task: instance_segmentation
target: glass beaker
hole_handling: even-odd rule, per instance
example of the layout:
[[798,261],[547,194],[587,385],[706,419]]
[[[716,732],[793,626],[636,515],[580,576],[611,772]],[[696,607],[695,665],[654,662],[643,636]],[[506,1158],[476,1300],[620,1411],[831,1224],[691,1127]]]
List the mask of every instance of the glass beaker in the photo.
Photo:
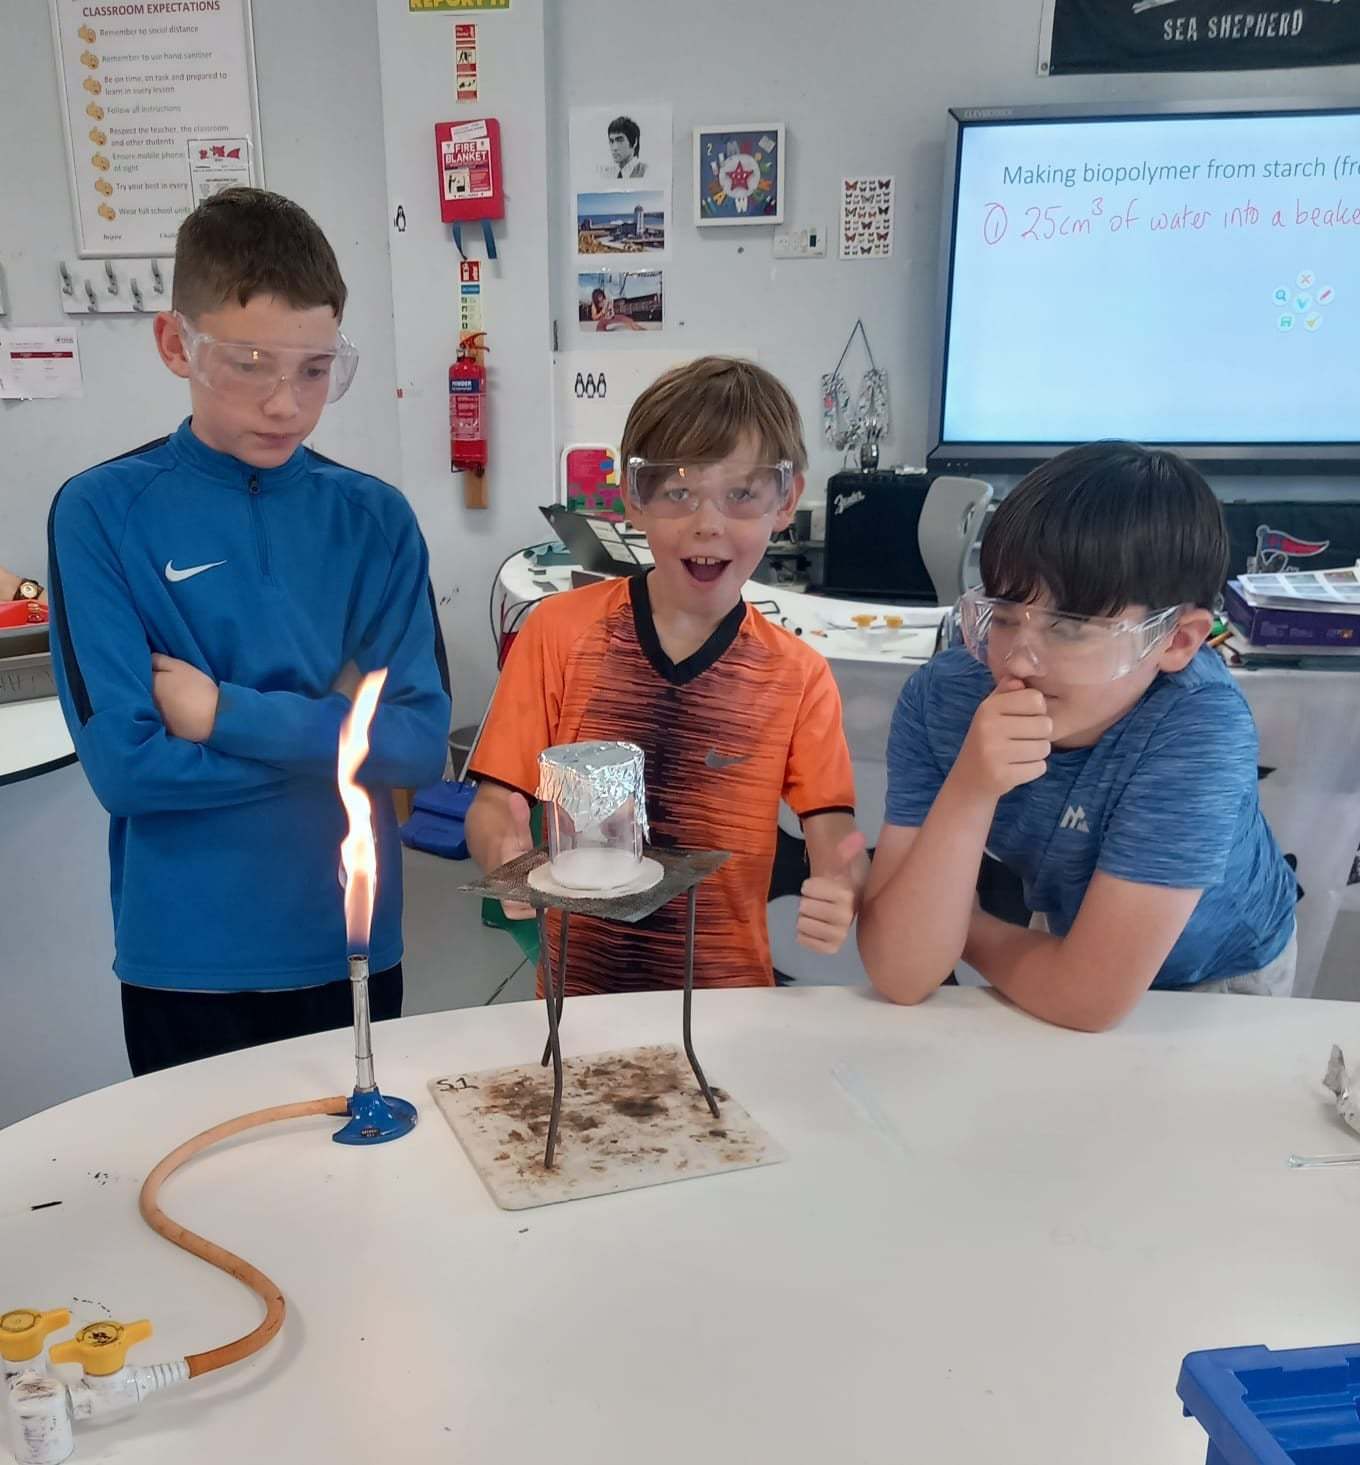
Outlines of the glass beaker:
[[553,876],[559,884],[574,889],[600,891],[618,888],[635,879],[641,868],[643,839],[634,799],[629,798],[626,803],[605,819],[578,824],[561,804],[554,802],[545,806],[549,854]]
[[630,743],[598,742],[558,746],[541,753],[539,797],[543,801],[551,871],[558,884],[573,890],[604,892],[629,884],[640,873],[646,830],[643,750]]

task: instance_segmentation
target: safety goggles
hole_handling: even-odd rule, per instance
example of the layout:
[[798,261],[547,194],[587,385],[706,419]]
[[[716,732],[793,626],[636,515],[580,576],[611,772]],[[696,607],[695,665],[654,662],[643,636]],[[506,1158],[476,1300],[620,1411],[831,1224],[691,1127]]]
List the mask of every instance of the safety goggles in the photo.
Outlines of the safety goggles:
[[755,520],[773,513],[788,503],[794,475],[791,461],[755,465],[737,474],[721,462],[670,462],[631,457],[627,464],[629,501],[633,506],[659,518],[682,519],[697,513],[703,500],[711,500],[725,517],[738,520]]
[[358,348],[339,332],[334,347],[322,349],[223,341],[193,328],[183,315],[177,314],[193,378],[219,394],[241,401],[261,403],[271,398],[281,383],[287,382],[299,403],[334,402],[346,393],[358,368]]
[[1132,671],[1174,631],[1183,607],[1161,609],[1141,622],[1056,612],[1034,605],[993,598],[972,590],[963,596],[958,607],[962,640],[974,657],[998,676],[1005,672],[1018,677],[1049,677],[1065,685],[1097,685],[1117,680]]

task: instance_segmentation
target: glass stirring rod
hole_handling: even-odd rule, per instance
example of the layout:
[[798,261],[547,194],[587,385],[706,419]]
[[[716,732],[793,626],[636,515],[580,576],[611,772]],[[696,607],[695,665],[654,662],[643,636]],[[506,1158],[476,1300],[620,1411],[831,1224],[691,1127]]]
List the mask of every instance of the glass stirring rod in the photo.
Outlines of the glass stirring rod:
[[1313,1168],[1343,1166],[1360,1164],[1360,1151],[1344,1154],[1311,1156],[1289,1155],[1287,1163],[1289,1168]]

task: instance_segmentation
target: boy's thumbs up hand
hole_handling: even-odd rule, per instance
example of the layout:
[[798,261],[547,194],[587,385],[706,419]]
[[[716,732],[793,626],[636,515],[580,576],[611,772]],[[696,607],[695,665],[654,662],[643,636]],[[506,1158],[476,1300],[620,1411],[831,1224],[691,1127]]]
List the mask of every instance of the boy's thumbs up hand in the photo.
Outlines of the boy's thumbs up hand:
[[[502,840],[498,864],[506,864],[533,849],[534,843],[531,831],[531,817],[528,802],[520,793],[513,793],[509,801],[511,827]],[[503,901],[502,908],[507,918],[515,920],[529,919],[535,916],[534,908],[521,902]]]
[[810,877],[802,885],[797,929],[799,944],[809,950],[830,955],[840,950],[857,914],[858,896],[853,868],[868,844],[863,834],[855,832],[844,837],[836,847],[836,862],[831,871]]

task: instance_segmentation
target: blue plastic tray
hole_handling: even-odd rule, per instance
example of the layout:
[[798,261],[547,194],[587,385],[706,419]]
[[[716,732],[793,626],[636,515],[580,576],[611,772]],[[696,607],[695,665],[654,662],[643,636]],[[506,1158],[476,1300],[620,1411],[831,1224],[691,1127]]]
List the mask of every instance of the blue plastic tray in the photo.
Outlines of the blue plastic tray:
[[459,861],[468,858],[465,828],[465,818],[476,792],[475,785],[448,781],[442,781],[418,792],[414,798],[412,816],[399,830],[403,843],[409,847]]
[[1273,1351],[1261,1345],[1190,1353],[1184,1360],[1177,1386],[1186,1414],[1196,1418],[1209,1436],[1208,1465],[1360,1465],[1360,1343],[1341,1346]]

